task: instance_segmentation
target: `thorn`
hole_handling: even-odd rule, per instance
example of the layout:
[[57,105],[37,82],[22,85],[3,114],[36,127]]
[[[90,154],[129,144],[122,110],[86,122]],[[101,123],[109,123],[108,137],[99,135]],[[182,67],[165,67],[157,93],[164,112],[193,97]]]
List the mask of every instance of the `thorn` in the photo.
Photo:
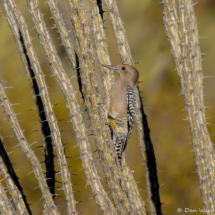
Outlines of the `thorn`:
[[45,197],[42,196],[39,200],[39,201],[43,199]]
[[55,104],[51,106],[54,107],[58,105],[59,103]]
[[30,147],[36,143],[37,143],[37,141],[33,143],[30,145]]
[[40,187],[38,186],[33,189],[34,190],[38,188]]
[[61,119],[59,120],[55,120],[58,122],[63,121],[65,119]]
[[44,146],[42,145],[43,146],[38,146],[34,148],[40,148]]
[[32,173],[34,172],[32,171],[26,176],[28,176]]
[[36,129],[38,130],[34,130],[33,132],[41,131],[41,129]]
[[13,147],[14,148],[15,148],[19,146],[19,144]]

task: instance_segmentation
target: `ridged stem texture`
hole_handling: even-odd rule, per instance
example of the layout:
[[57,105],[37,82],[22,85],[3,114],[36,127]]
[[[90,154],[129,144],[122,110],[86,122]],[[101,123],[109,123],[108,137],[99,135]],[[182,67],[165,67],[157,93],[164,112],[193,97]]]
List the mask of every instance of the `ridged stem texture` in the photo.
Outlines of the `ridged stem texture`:
[[94,47],[95,51],[96,59],[98,59],[99,64],[102,78],[105,92],[107,97],[109,93],[114,81],[114,78],[113,71],[103,66],[102,65],[102,64],[107,65],[111,65],[110,56],[109,58],[108,48],[106,40],[106,35],[105,35],[102,17],[99,12],[100,12],[101,4],[99,8],[99,6],[97,1],[95,0],[90,0],[91,6],[91,13],[93,28]]
[[39,161],[28,143],[25,137],[17,119],[15,114],[12,109],[12,106],[8,100],[5,93],[4,88],[0,80],[0,97],[1,105],[3,106],[9,122],[10,122],[11,126],[21,148],[25,156],[28,160],[31,165],[36,178],[38,183],[44,199],[50,214],[59,214],[53,200],[52,195],[50,192]]
[[[46,96],[50,101],[48,93],[43,93],[48,91],[47,90],[43,73],[37,71],[42,70],[36,65],[39,65],[38,60],[35,61],[36,55],[34,51],[32,46],[30,37],[25,29],[26,25],[21,23],[20,29],[16,21],[12,10],[11,9],[16,5],[12,5],[12,1],[10,4],[11,7],[8,7],[9,11],[5,10],[6,4],[3,8],[13,35],[19,51],[20,56],[25,67],[27,76],[31,86],[36,107],[41,125],[41,129],[43,137],[43,143],[45,154],[46,176],[48,185],[51,192],[54,198],[55,190],[55,178],[54,159],[54,155],[52,143],[52,137],[51,133],[50,122],[48,118],[47,119]],[[41,94],[41,92],[44,88],[44,90]],[[38,63],[33,63],[36,62]]]
[[[161,204],[160,200],[158,176],[157,175],[157,166],[153,147],[150,136],[150,129],[149,129],[146,115],[144,111],[142,102],[138,86],[137,85],[136,94],[137,102],[136,121],[135,119],[137,131],[138,133],[139,143],[144,161],[147,187],[148,197],[148,201],[150,209],[150,214],[155,214],[162,215]],[[115,0],[103,0],[107,10],[109,19],[110,19],[115,36],[117,43],[120,56],[122,62],[133,65],[133,62],[130,48],[128,43],[128,39],[123,25],[123,22],[121,18]]]
[[11,196],[14,204],[18,213],[20,214],[27,215],[28,213],[27,208],[26,210],[25,204],[23,200],[22,195],[18,189],[17,188],[14,182],[11,177],[7,172],[7,169],[4,163],[2,158],[0,156],[0,173],[3,177],[3,178],[6,183],[7,189],[8,189]]
[[[85,93],[85,104],[93,127],[93,131],[95,135],[95,140],[99,154],[100,152],[101,161],[109,187],[111,191],[115,206],[120,210],[120,213],[130,213],[131,211],[138,214],[139,213],[144,212],[143,201],[142,203],[139,193],[136,193],[137,189],[136,184],[133,179],[131,172],[126,165],[125,171],[121,172],[119,166],[117,165],[116,158],[111,142],[109,130],[106,125],[107,121],[104,121],[104,115],[103,111],[99,105],[101,101],[100,96],[98,92],[98,86],[96,78],[95,69],[95,55],[89,33],[87,22],[86,12],[83,3],[79,1],[68,1],[69,6],[71,13],[71,19],[76,45],[76,51],[78,55],[80,62],[82,74],[81,75],[84,93]],[[100,16],[99,14],[96,16]]]
[[[74,199],[73,192],[71,187],[70,174],[68,170],[66,159],[66,157],[64,153],[64,149],[63,144],[61,139],[61,135],[58,127],[56,118],[55,118],[51,103],[50,102],[49,96],[45,82],[44,76],[41,70],[39,62],[34,51],[32,47],[31,41],[26,23],[25,23],[24,19],[13,1],[10,1],[10,6],[12,11],[16,17],[17,22],[19,26],[19,28],[22,34],[22,37],[25,43],[25,46],[28,50],[28,55],[31,60],[31,64],[34,65],[34,72],[35,72],[40,89],[40,94],[41,96],[44,100],[44,102],[49,124],[51,128],[52,134],[52,138],[54,143],[57,156],[58,165],[59,165],[65,194],[68,207],[68,210],[72,213],[71,211],[75,211],[75,204]],[[45,137],[48,138],[50,137]]]
[[[51,65],[53,73],[57,80],[60,87],[64,94],[67,103],[67,107],[69,111],[72,123],[73,123],[77,139],[77,144],[79,148],[82,160],[82,162],[88,182],[87,183],[91,188],[93,195],[101,209],[106,214],[115,214],[114,209],[112,204],[100,183],[100,180],[95,167],[93,160],[89,142],[86,134],[86,130],[83,121],[79,105],[76,98],[76,94],[73,89],[72,85],[63,68],[47,29],[40,10],[39,8],[38,1],[29,1],[29,8],[33,18],[36,29],[38,32],[40,41],[43,46],[46,53],[49,61]],[[57,7],[55,1],[48,1],[49,7],[53,15],[53,19],[55,20],[60,32],[63,43],[67,47],[67,51],[74,68],[74,55],[71,42],[68,36],[68,32],[66,30],[65,25]],[[71,194],[67,191],[68,193],[66,196],[67,199]],[[73,209],[73,214],[77,213]],[[39,33],[41,32],[46,32],[43,34]],[[69,189],[64,188],[65,191]],[[74,198],[72,201],[74,205]],[[71,213],[69,208],[69,214]]]
[[25,196],[22,188],[18,178],[17,176],[10,160],[7,152],[4,146],[3,140],[1,136],[0,138],[0,174],[3,175],[3,178],[6,183],[7,187],[9,191],[15,206],[20,214],[32,214],[28,203],[27,202],[26,196]]
[[207,125],[205,117],[205,108],[203,98],[203,84],[202,61],[196,17],[195,16],[193,4],[191,0],[181,0],[177,2],[173,0],[163,0],[164,12],[163,20],[168,38],[170,43],[172,54],[175,60],[176,68],[179,78],[188,116],[188,120],[190,127],[192,140],[196,163],[196,168],[199,179],[200,190],[206,214],[215,214],[212,210],[215,205],[215,176],[214,151],[212,142],[211,142],[209,133],[207,129]]
[[13,215],[14,215],[11,205],[10,201],[8,199],[4,188],[0,182],[0,211],[2,214]]

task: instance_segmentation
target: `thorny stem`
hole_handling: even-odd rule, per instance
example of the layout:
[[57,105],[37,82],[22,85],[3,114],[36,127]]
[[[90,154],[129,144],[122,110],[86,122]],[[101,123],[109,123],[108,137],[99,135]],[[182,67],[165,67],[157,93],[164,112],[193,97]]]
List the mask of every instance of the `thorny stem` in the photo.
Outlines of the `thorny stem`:
[[206,210],[206,214],[215,214],[210,210],[215,208],[215,178],[214,151],[207,128],[207,125],[205,117],[205,109],[203,99],[203,84],[202,61],[200,48],[198,31],[196,19],[192,2],[191,0],[181,0],[176,4],[174,0],[163,0],[164,12],[163,20],[173,56],[175,61],[176,67],[181,85],[182,93],[184,98],[189,121],[194,152],[195,156],[197,173],[199,178],[200,189],[204,206]]
[[[150,213],[153,214],[162,215],[160,198],[159,189],[159,185],[157,173],[157,168],[155,156],[150,136],[150,132],[144,111],[138,86],[136,90],[137,106],[136,127],[137,127],[139,142],[142,154],[144,161],[147,186],[148,197],[148,201],[150,209]],[[115,1],[111,0],[104,0],[105,5],[115,34],[115,38],[116,38],[120,56],[123,63],[127,63],[133,65],[133,62],[127,36]]]
[[9,199],[8,199],[6,194],[4,188],[0,182],[0,211],[2,214],[13,215],[14,215]]
[[[104,119],[104,114],[100,107],[101,100],[96,79],[95,66],[96,60],[103,64],[110,64],[105,35],[103,28],[103,13],[101,1],[91,0],[91,7],[93,26],[94,41],[94,47],[90,39],[85,10],[82,1],[72,0],[68,0],[70,10],[72,15],[71,19],[75,36],[76,48],[75,53],[69,35],[62,18],[57,8],[55,0],[48,0],[49,7],[60,34],[64,46],[72,65],[76,72],[80,90],[84,99],[85,104],[92,123],[95,136],[95,140],[103,167],[116,209],[113,206],[102,187],[93,162],[92,155],[81,113],[80,108],[76,99],[76,95],[68,78],[62,66],[46,27],[37,0],[28,0],[28,4],[40,41],[44,48],[51,66],[54,74],[64,94],[66,102],[75,131],[83,165],[88,183],[97,202],[104,213],[109,214],[117,213],[126,214],[132,213],[137,214],[147,214],[132,174],[124,160],[123,167],[123,172],[121,172],[117,164],[108,128]],[[159,188],[156,165],[153,148],[150,138],[148,125],[138,91],[137,92],[138,107],[141,111],[137,113],[137,128],[139,136],[142,153],[145,159],[145,149],[143,143],[143,138],[145,139],[148,167],[146,167],[147,188],[149,196],[149,204],[151,214],[161,214],[159,192]],[[132,59],[130,50],[125,32],[115,1],[105,0],[105,2],[114,30],[121,57],[123,63],[127,62],[132,64]],[[32,64],[39,72],[36,77],[42,74],[40,67],[35,54],[31,56],[32,50],[31,39],[29,39],[27,27],[21,15],[14,6],[13,0],[8,0],[12,7],[19,25],[21,36],[15,36],[15,39],[23,37],[23,43],[32,58]],[[63,168],[60,164],[67,164],[63,153],[60,139],[59,143],[55,143],[55,147],[60,150],[56,152],[59,159],[58,161],[63,173],[62,180],[64,185],[71,182],[68,176],[68,170]],[[106,94],[107,96],[114,80],[112,71],[100,67],[102,74],[102,78]],[[76,214],[75,203],[73,195],[68,200],[67,196],[72,193],[72,189],[67,193],[65,189],[68,209],[70,213],[72,208],[74,214]],[[55,122],[53,114],[49,109],[46,114],[52,113],[50,122],[53,133],[60,137],[58,130],[58,126],[54,124]],[[43,74],[40,81],[45,84]],[[46,86],[41,84],[42,90],[44,86],[46,91]],[[49,105],[49,100],[43,104]],[[6,0],[0,0],[5,4]],[[143,124],[145,136],[143,136]],[[56,135],[52,138],[57,140]],[[79,72],[80,72],[82,80],[80,78]],[[25,67],[29,66],[24,63]],[[19,48],[19,44],[20,40],[17,44]],[[50,212],[46,211],[47,215]],[[45,97],[42,99],[49,99]]]
[[[121,172],[119,167],[116,164],[116,156],[113,151],[113,147],[111,143],[110,135],[109,130],[105,124],[103,110],[101,113],[101,107],[97,104],[101,103],[101,99],[98,92],[98,87],[96,79],[95,68],[95,56],[89,35],[89,30],[87,24],[87,19],[85,9],[83,3],[79,1],[73,0],[68,0],[70,11],[72,15],[71,20],[76,41],[76,51],[79,56],[80,63],[82,70],[81,76],[84,90],[85,94],[85,104],[92,123],[93,129],[95,136],[95,141],[101,157],[101,161],[107,180],[110,189],[113,194],[114,204],[123,211],[120,213],[129,213],[129,211],[133,211],[136,213],[145,213],[144,204],[141,199],[135,183],[131,172],[125,164],[125,171]],[[118,187],[117,192],[113,189],[114,187]],[[116,184],[116,181],[119,181],[119,184]],[[107,143],[104,143],[106,139]],[[127,195],[124,195],[126,191]]]
[[98,61],[100,66],[100,70],[102,71],[102,77],[103,83],[105,90],[106,96],[108,95],[114,81],[114,76],[112,71],[107,68],[103,66],[100,65],[102,64],[107,65],[111,65],[111,63],[108,51],[105,32],[104,33],[103,21],[99,15],[100,12],[103,11],[101,5],[101,1],[91,0],[90,0],[91,6],[91,11],[93,27],[94,40],[94,44]]
[[10,122],[15,135],[23,152],[30,163],[33,169],[35,175],[37,179],[39,186],[48,209],[50,214],[55,215],[55,214],[59,214],[55,205],[51,194],[47,185],[46,179],[45,178],[43,174],[43,170],[42,169],[39,161],[27,142],[22,130],[21,129],[18,121],[11,107],[12,107],[7,98],[4,91],[4,88],[0,81],[0,101],[2,102],[2,106],[3,106],[9,122]]
[[[27,48],[28,54],[29,57],[31,61],[31,65],[33,65],[33,68],[37,78],[37,80],[39,84],[41,92],[40,94],[44,100],[43,99],[45,105],[46,111],[50,124],[52,131],[52,138],[53,136],[56,151],[61,155],[57,156],[62,168],[66,168],[64,164],[66,163],[66,159],[64,153],[64,150],[63,145],[61,141],[61,137],[57,124],[57,122],[54,116],[51,103],[50,102],[49,96],[45,82],[43,73],[42,72],[34,51],[31,44],[31,40],[28,31],[27,26],[22,16],[16,7],[15,3],[12,1],[10,1],[10,7],[13,14],[16,18],[17,22],[18,22],[20,31],[23,36],[24,37],[22,37],[25,43],[25,47]],[[62,180],[64,181],[63,185],[67,187],[67,181],[69,182],[68,184],[71,184],[70,179],[66,180]],[[61,174],[66,178],[68,174],[64,172]],[[13,31],[14,32],[15,40],[17,36],[17,31]],[[70,189],[65,189],[69,192]],[[69,198],[70,200],[71,196],[71,194]],[[34,79],[29,79],[32,80],[36,80]],[[7,6],[5,3],[5,7]],[[65,159],[65,160],[62,159],[65,158]]]
[[21,31],[19,31],[19,37],[20,38],[16,37],[14,38],[18,41],[15,42],[20,45],[18,39],[20,40],[22,47],[19,47],[21,57],[23,60],[24,65],[26,68],[27,74],[31,85],[38,114],[40,118],[41,128],[43,136],[43,142],[46,144],[43,144],[45,153],[45,157],[46,173],[47,182],[54,199],[55,189],[55,179],[54,158],[54,154],[53,150],[51,133],[50,122],[47,116],[47,113],[44,108],[46,105],[43,101],[41,91],[40,89],[43,89],[43,87],[38,80],[32,67],[32,64],[30,59],[26,48],[24,39],[22,35]]
[[[29,1],[29,7],[35,23],[36,28],[40,36],[39,37],[42,44],[46,52],[51,65],[55,76],[60,86],[64,93],[66,100],[68,109],[70,113],[72,123],[73,122],[75,133],[76,131],[77,140],[83,164],[88,181],[93,193],[96,200],[105,214],[114,214],[114,209],[105,192],[101,185],[96,169],[94,165],[90,148],[83,121],[78,103],[76,99],[76,95],[68,78],[62,67],[60,60],[53,45],[41,14],[38,3],[37,1]],[[71,62],[75,63],[72,54],[72,46],[67,35],[64,42],[66,42],[70,52]],[[72,197],[69,193],[70,188],[69,190],[66,186],[65,191],[69,192],[66,198],[68,199],[68,195]],[[51,7],[55,2],[49,0],[49,6]],[[59,14],[57,10],[54,11],[55,18]],[[58,24],[62,21],[58,16]],[[45,34],[41,34],[42,30],[45,29]],[[63,31],[62,36],[68,33]],[[65,30],[62,24],[62,30]]]
[[7,169],[4,163],[3,162],[2,158],[0,156],[0,172],[3,177],[3,178],[6,183],[6,185],[8,189],[13,201],[18,213],[20,214],[27,215],[28,213],[27,208],[26,210],[25,204],[23,200],[23,197],[19,190],[18,191],[17,187],[11,177],[7,172]]
[[[107,177],[110,189],[114,194],[110,196],[113,198],[115,206],[120,213],[127,213],[127,204],[125,207],[123,192],[118,182],[119,181],[114,174],[116,172],[118,173],[118,169],[114,159],[111,157],[114,155],[108,155],[106,149],[107,151],[107,146],[111,147],[109,140],[107,145],[105,141],[108,137],[104,136],[103,132],[106,126],[102,120],[101,122],[101,115],[103,112],[100,113],[100,106],[97,104],[100,103],[100,98],[98,98],[98,89],[97,84],[95,79],[94,60],[92,58],[91,51],[87,50],[88,45],[86,46],[85,42],[88,43],[89,39],[88,31],[86,31],[86,21],[82,14],[82,9],[79,2],[74,1],[72,2],[68,1],[70,12],[72,14],[71,18],[74,34],[76,37],[76,52],[79,58],[81,69],[81,74],[84,96],[85,94],[85,104],[93,126],[93,130],[95,135],[95,141],[97,146],[99,150],[98,151],[102,159],[102,165],[105,170],[105,177]],[[107,158],[115,163],[110,166],[107,162]],[[80,21],[84,19],[85,21]],[[105,134],[106,136],[106,129]],[[114,188],[117,187],[117,189]]]
[[27,202],[26,196],[25,196],[22,188],[19,182],[19,180],[17,176],[10,160],[7,152],[5,148],[1,136],[0,139],[0,166],[1,174],[2,174],[5,181],[8,189],[9,189],[10,194],[13,198],[14,204],[20,214],[27,214],[31,215],[32,213],[30,209],[29,205]]

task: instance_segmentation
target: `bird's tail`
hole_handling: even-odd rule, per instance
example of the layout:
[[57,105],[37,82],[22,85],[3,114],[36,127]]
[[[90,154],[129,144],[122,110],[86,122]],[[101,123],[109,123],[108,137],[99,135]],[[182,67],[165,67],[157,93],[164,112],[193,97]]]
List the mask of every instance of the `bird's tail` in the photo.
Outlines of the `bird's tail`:
[[113,143],[116,155],[117,155],[119,164],[121,165],[119,166],[122,166],[121,161],[122,163],[122,154],[125,149],[125,148],[127,141],[127,136],[125,136],[125,135],[121,133],[115,134],[113,132]]

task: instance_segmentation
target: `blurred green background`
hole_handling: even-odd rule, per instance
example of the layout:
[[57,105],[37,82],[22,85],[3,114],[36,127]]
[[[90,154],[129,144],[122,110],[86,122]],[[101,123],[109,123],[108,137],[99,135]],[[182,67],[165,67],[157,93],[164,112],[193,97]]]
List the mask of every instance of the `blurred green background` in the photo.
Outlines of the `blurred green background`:
[[[185,120],[187,115],[184,109],[184,101],[181,93],[179,81],[162,21],[163,6],[157,0],[118,0],[118,7],[128,35],[134,61],[140,73],[140,86],[151,132],[151,136],[156,156],[159,173],[160,192],[163,211],[164,214],[177,214],[177,208],[189,208],[194,209],[203,208],[195,166],[194,155],[192,151],[192,147],[188,122]],[[4,86],[9,87],[6,92],[12,104],[21,103],[13,108],[16,113],[22,113],[17,116],[23,129],[29,144],[38,141],[32,146],[40,161],[44,160],[43,149],[35,147],[42,145],[42,136],[40,131],[34,131],[40,129],[39,119],[36,110],[32,110],[35,106],[29,83],[26,77],[25,70],[19,56],[17,47],[7,22],[3,13],[0,13],[0,28],[1,32],[0,47],[0,79],[5,81]],[[77,210],[88,215],[102,213],[92,198],[90,188],[86,186],[86,180],[79,155],[72,126],[68,121],[69,117],[62,92],[60,90],[48,64],[44,51],[38,40],[25,0],[16,1],[28,24],[33,39],[33,44],[45,75],[50,94],[52,104],[57,104],[54,109],[57,119],[65,119],[59,122],[59,127],[62,132],[62,138],[66,148],[66,156],[73,156],[68,161],[69,168],[72,174],[72,182],[76,201],[82,201],[77,204]],[[13,137],[13,133],[1,106],[0,113],[0,136],[5,137],[4,143],[17,173],[34,215],[42,214],[42,205],[41,194],[38,188],[34,189],[37,185],[33,174],[28,175],[32,169],[18,146],[14,148],[17,144],[17,140]],[[214,76],[215,71],[215,45],[214,41],[215,35],[215,2],[211,0],[199,0],[195,8],[199,29],[201,49],[204,54],[203,68],[205,76]],[[137,133],[134,129],[125,152],[127,163],[134,172],[134,176],[140,190],[143,200],[147,200],[145,177],[143,162],[138,144]],[[213,107],[215,107],[214,91],[215,91],[214,77],[204,79],[205,95],[205,105],[209,107],[206,111],[208,126],[212,141],[215,142],[213,134],[215,130],[215,111]],[[47,4],[40,0],[41,9],[61,59],[69,77],[74,75],[64,49],[61,43],[56,29],[51,29],[54,25]],[[110,22],[106,20],[105,24],[107,37],[112,63],[116,65],[121,63]],[[58,5],[64,16],[68,29],[71,29],[66,1],[61,0]],[[56,196],[55,201],[61,214],[66,214],[66,210],[64,198]],[[98,167],[103,185],[107,188],[99,163],[98,154],[94,153],[95,162]],[[78,89],[75,77],[71,80],[76,90]],[[90,136],[92,151],[95,151],[95,144]],[[89,0],[83,0],[86,5],[89,12]],[[89,125],[86,114],[84,122]],[[78,98],[82,104],[80,93],[78,93]],[[62,184],[56,183],[56,187],[60,188]],[[107,12],[103,17],[107,20]],[[59,173],[56,179],[60,181]],[[63,195],[61,190],[56,192]],[[90,24],[90,12],[88,21]]]

